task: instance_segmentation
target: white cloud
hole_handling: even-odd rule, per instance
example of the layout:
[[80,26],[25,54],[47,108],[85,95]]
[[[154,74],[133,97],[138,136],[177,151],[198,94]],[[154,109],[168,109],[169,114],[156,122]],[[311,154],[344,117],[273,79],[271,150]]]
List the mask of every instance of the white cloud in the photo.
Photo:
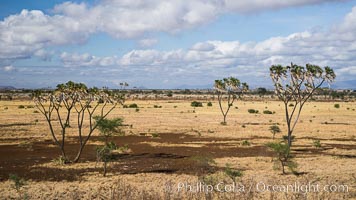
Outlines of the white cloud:
[[356,29],[356,7],[346,16],[342,22],[325,31],[317,30],[301,32],[284,37],[273,37],[260,42],[220,41],[212,41],[200,42],[185,50],[179,49],[168,51],[146,49],[157,43],[157,39],[147,38],[150,32],[163,32],[174,33],[208,23],[225,13],[253,13],[290,7],[317,4],[334,0],[293,0],[289,1],[271,0],[260,0],[240,1],[226,0],[222,1],[208,0],[185,1],[181,0],[162,1],[156,0],[102,0],[93,5],[82,3],[66,2],[55,7],[51,15],[35,10],[30,11],[24,10],[18,14],[9,16],[0,22],[0,63],[4,71],[16,70],[12,66],[12,61],[35,56],[45,60],[50,60],[53,52],[47,50],[48,47],[71,44],[84,44],[91,34],[105,32],[117,38],[146,38],[137,41],[145,50],[133,50],[120,57],[115,56],[99,57],[89,54],[69,53],[65,52],[60,55],[60,59],[66,67],[82,66],[86,67],[97,66],[122,72],[126,70],[128,76],[133,73],[137,76],[154,80],[158,74],[165,74],[165,80],[170,80],[170,83],[181,79],[199,82],[229,75],[244,77],[250,76],[256,80],[262,75],[268,74],[268,67],[272,64],[278,63],[287,64],[292,61],[299,64],[310,62],[324,66],[329,65],[336,68],[337,75],[347,78],[351,78],[355,75]]
[[68,67],[87,66],[100,66],[98,67],[107,66],[113,66],[116,64],[117,60],[116,56],[109,57],[111,56],[105,57],[98,57],[91,55],[88,53],[82,54],[78,54],[76,53],[72,54],[65,52],[63,52],[60,56],[60,58],[64,65]]
[[356,66],[351,66],[349,67],[345,67],[337,70],[337,73],[343,75],[348,75],[355,76],[356,74]]
[[16,70],[15,67],[14,67],[10,65],[11,66],[5,66],[3,67],[3,71],[8,72],[15,71]]
[[[323,66],[328,65],[336,69],[337,75],[344,79],[351,78],[355,73],[356,55],[355,57],[356,43],[356,7],[355,6],[342,22],[326,31],[307,31],[291,34],[285,37],[273,37],[260,42],[250,42],[242,43],[238,41],[209,41],[197,43],[190,48],[186,50],[179,49],[170,51],[160,51],[151,49],[143,50],[133,50],[127,53],[120,58],[114,57],[106,58],[114,60],[110,63],[115,63],[122,67],[129,67],[130,70],[138,70],[155,72],[166,73],[170,76],[178,76],[182,75],[191,76],[195,76],[202,73],[208,77],[213,77],[222,73],[229,74],[233,74],[238,72],[237,76],[249,76],[257,78],[263,74],[268,75],[268,67],[273,64],[288,64],[292,62],[303,65],[309,62]],[[76,64],[82,66],[90,66],[93,62],[96,66],[99,60],[104,59],[86,55],[82,55],[79,59],[75,56],[68,56],[66,63]],[[83,60],[81,65],[80,60]]]
[[140,0],[128,1],[114,0],[112,1],[100,1],[97,5],[90,7],[83,3],[79,4],[68,2],[58,5],[54,8],[54,12],[57,14],[69,17],[77,21],[79,21],[87,27],[93,27],[98,31],[105,32],[117,38],[132,38],[140,36],[147,32],[158,32],[162,31],[172,33],[206,23],[214,19],[221,9],[220,3],[216,3],[215,1],[189,1],[175,0],[171,1],[149,0]]
[[145,38],[147,39],[143,39],[139,41],[139,45],[142,47],[147,48],[147,47],[151,47],[159,42],[157,41],[159,40],[152,38]]
[[273,10],[291,7],[309,5],[318,4],[326,2],[338,1],[336,0],[290,0],[286,1],[276,0],[250,0],[246,1],[232,0],[225,0],[225,7],[227,10],[242,13],[244,13],[259,12],[267,10]]
[[191,50],[200,51],[210,51],[214,49],[215,47],[215,46],[207,42],[203,43],[198,43],[192,46]]
[[51,61],[52,57],[54,53],[55,52],[49,52],[43,49],[41,49],[35,52],[34,53],[33,55],[39,58],[44,61]]
[[[261,0],[239,1],[227,0],[223,1],[211,0],[198,0],[194,1],[174,0],[169,1],[153,0],[102,0],[93,5],[89,5],[86,3],[79,3],[67,2],[57,5],[53,9],[54,15],[48,15],[38,10],[29,11],[25,10],[18,14],[9,16],[0,22],[0,60],[12,60],[28,58],[35,56],[46,47],[69,44],[80,44],[85,42],[91,34],[99,32],[104,32],[118,38],[131,38],[140,37],[148,32],[166,32],[173,33],[211,22],[218,16],[228,12],[246,13],[251,12],[256,12],[287,7],[313,4],[325,2],[334,0],[293,0],[289,1],[271,0]],[[145,39],[138,42],[144,47],[152,46],[156,41],[153,39]],[[48,55],[43,58],[48,59]]]
[[50,46],[68,44],[74,44],[83,43],[88,38],[91,31],[90,27],[85,27],[76,20],[60,15],[56,15],[52,16],[46,15],[41,11],[35,10],[30,11],[24,10],[19,14],[10,16],[1,21],[0,22],[0,59],[4,59],[13,60],[27,58],[34,56],[38,56],[44,59],[48,59],[49,54],[45,53],[44,48]]
[[336,0],[292,0],[288,1],[272,0],[256,0],[244,1],[226,0],[222,1],[212,0],[198,0],[194,1],[174,0],[167,1],[157,0],[134,0],[130,1],[124,0],[104,0],[91,7],[84,3],[77,3],[67,2],[58,5],[52,10],[57,14],[65,16],[77,21],[86,28],[94,28],[98,31],[105,32],[117,38],[131,38],[140,36],[147,32],[160,32],[160,31],[172,33],[207,23],[213,20],[218,16],[227,12],[244,13],[258,12],[283,8],[288,7],[317,4]]

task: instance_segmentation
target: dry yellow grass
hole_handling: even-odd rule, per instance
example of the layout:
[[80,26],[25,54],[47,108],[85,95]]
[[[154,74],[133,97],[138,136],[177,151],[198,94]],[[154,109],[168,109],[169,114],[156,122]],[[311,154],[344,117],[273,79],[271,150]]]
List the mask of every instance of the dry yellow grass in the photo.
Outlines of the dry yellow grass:
[[[250,102],[242,101],[237,102],[231,110],[227,118],[227,125],[221,125],[222,117],[217,102],[213,102],[213,106],[194,108],[190,106],[190,101],[130,101],[125,104],[137,103],[140,108],[138,112],[129,108],[119,108],[109,115],[110,118],[123,116],[125,123],[134,125],[126,130],[126,134],[138,135],[142,133],[150,134],[155,133],[162,134],[166,133],[175,134],[181,133],[198,136],[204,138],[212,138],[212,141],[179,144],[182,146],[189,146],[198,148],[209,143],[220,143],[213,138],[228,138],[224,145],[236,146],[240,145],[232,139],[244,138],[250,142],[252,146],[261,145],[271,141],[272,135],[268,129],[271,124],[278,123],[282,131],[276,138],[286,134],[283,103],[276,101],[265,102],[261,101]],[[217,166],[224,167],[226,163],[230,163],[232,168],[243,169],[244,173],[243,180],[266,181],[272,181],[282,183],[297,181],[318,180],[323,184],[330,183],[346,184],[350,186],[350,192],[334,198],[356,198],[356,158],[342,158],[340,155],[356,155],[356,149],[331,148],[325,150],[329,155],[300,156],[295,159],[299,165],[299,170],[308,174],[298,177],[291,175],[280,175],[280,171],[274,171],[271,158],[263,157],[228,157],[215,159]],[[356,146],[356,104],[352,102],[342,102],[340,109],[334,108],[334,102],[310,102],[306,104],[295,130],[296,141],[294,145],[299,146],[303,145],[313,150],[313,138],[319,139],[323,147],[334,144]],[[68,197],[69,193],[73,196],[76,190],[84,191],[83,198],[89,198],[94,193],[102,190],[107,192],[111,186],[116,184],[117,179],[123,180],[137,188],[149,191],[161,191],[167,181],[173,181],[173,185],[186,180],[193,182],[198,180],[196,176],[180,174],[145,173],[132,175],[114,174],[104,179],[97,173],[87,173],[80,182],[31,182],[25,190],[30,194],[34,194],[43,198]],[[17,144],[27,141],[42,141],[51,139],[46,122],[40,113],[33,113],[37,108],[27,108],[33,102],[25,101],[0,101],[0,125],[9,125],[0,128],[0,145],[11,144]],[[0,196],[7,198],[17,196],[16,191],[12,189],[9,181],[0,182]],[[68,168],[92,167],[96,163],[82,163]],[[155,142],[145,143],[152,146],[175,146],[172,144]],[[247,109],[258,109],[260,114],[249,114]],[[276,111],[271,115],[261,114],[264,110]],[[265,194],[258,198],[271,197],[271,194]],[[25,109],[18,109],[19,105],[24,105]],[[27,124],[24,126],[17,126],[18,123]],[[55,167],[50,162],[46,166]],[[154,108],[155,104],[163,108]]]

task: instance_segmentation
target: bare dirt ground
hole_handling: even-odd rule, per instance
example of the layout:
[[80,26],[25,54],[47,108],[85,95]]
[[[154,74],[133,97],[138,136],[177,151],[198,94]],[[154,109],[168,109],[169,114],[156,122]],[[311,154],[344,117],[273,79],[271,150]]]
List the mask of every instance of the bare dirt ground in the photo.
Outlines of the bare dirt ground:
[[[356,104],[352,102],[339,102],[340,108],[335,108],[333,102],[311,102],[306,105],[295,131],[296,140],[292,151],[298,164],[299,176],[291,174],[281,176],[281,171],[273,170],[272,153],[264,144],[273,140],[268,127],[278,122],[283,132],[276,136],[279,140],[286,131],[282,104],[278,101],[258,102],[238,102],[228,115],[227,125],[221,125],[222,116],[216,102],[210,107],[192,108],[189,101],[138,101],[126,103],[137,103],[140,107],[138,112],[129,108],[117,108],[109,117],[123,117],[126,124],[133,125],[125,128],[125,136],[116,136],[111,139],[120,146],[128,145],[129,151],[116,155],[114,162],[109,163],[109,177],[102,177],[102,164],[96,162],[95,148],[102,143],[97,131],[86,147],[79,163],[75,164],[59,165],[52,160],[60,155],[58,147],[54,145],[44,118],[31,107],[32,103],[28,101],[0,101],[0,195],[5,199],[23,197],[24,193],[31,199],[43,198],[72,199],[164,199],[262,199],[266,198],[289,199],[356,199]],[[223,173],[227,165],[236,170],[242,171],[243,175],[238,181],[255,189],[238,193],[176,191],[180,183],[196,183],[204,181],[206,185],[232,181]],[[321,186],[332,185],[339,186],[338,191],[300,192],[260,191],[261,183],[273,185],[289,185],[297,182],[306,184],[311,182]],[[78,149],[74,132],[69,134],[66,150],[71,157]],[[8,179],[10,173],[26,180],[26,185],[17,192],[13,187],[13,182]],[[249,114],[247,109],[268,110],[275,111],[275,114]],[[320,140],[321,148],[313,146],[314,140]],[[341,191],[341,186],[348,186],[347,191]],[[215,163],[205,163],[206,159]],[[163,106],[155,109],[154,105]],[[21,109],[20,104],[26,107]],[[171,189],[167,192],[167,187]]]

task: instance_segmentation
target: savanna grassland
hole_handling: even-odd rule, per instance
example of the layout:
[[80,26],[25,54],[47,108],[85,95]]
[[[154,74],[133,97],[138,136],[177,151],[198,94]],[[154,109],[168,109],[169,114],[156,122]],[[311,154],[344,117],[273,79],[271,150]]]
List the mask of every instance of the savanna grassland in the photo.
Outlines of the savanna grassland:
[[[227,125],[221,125],[222,118],[217,101],[212,101],[212,107],[207,106],[207,102],[203,100],[203,107],[191,107],[191,100],[129,100],[125,104],[136,103],[139,108],[117,108],[107,118],[123,117],[125,135],[111,138],[122,148],[113,161],[109,163],[107,177],[102,176],[102,165],[96,160],[95,147],[103,143],[96,130],[85,149],[79,163],[71,164],[61,164],[55,160],[60,154],[58,147],[54,145],[47,123],[41,113],[37,112],[32,101],[0,101],[0,195],[2,199],[28,198],[33,199],[209,199],[356,199],[356,102],[307,102],[294,132],[295,140],[291,151],[298,166],[296,175],[291,173],[282,176],[281,170],[274,170],[273,153],[264,145],[272,140],[272,134],[268,127],[277,123],[281,129],[281,133],[276,134],[276,140],[281,140],[286,131],[284,107],[280,101],[239,101],[235,103],[227,117]],[[234,192],[177,190],[180,183],[196,186],[198,182],[208,185],[215,185],[222,182],[227,185],[234,181],[225,173],[228,168],[243,174],[234,180],[245,188]],[[297,183],[303,185],[318,184],[321,190],[304,192],[262,191],[262,185],[289,185]],[[71,128],[68,128],[68,157],[73,156],[77,149],[75,137],[71,137]],[[16,191],[13,180],[9,180],[9,174],[15,174],[26,182]],[[259,113],[249,113],[247,109],[256,109]],[[263,114],[263,110],[270,110],[274,114]],[[335,104],[341,105],[336,109]],[[331,184],[336,186],[330,189]]]

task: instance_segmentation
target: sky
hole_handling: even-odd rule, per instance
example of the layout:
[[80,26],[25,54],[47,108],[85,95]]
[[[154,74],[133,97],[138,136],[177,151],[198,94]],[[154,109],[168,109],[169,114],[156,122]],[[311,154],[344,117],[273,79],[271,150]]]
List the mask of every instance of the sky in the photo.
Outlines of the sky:
[[94,0],[88,1],[0,0],[0,86],[13,86],[19,88],[43,88],[52,87],[70,80],[84,83],[90,86],[118,88],[120,82],[127,82],[132,87],[159,89],[190,88],[207,88],[212,87],[214,80],[233,76],[247,83],[252,87],[273,87],[269,76],[269,67],[274,64],[287,65],[292,62],[302,66],[309,63],[321,66],[331,66],[335,71],[337,76],[335,86],[347,88],[356,88],[356,0],[291,0],[287,1],[275,0],[172,0],[168,1],[158,0]]

